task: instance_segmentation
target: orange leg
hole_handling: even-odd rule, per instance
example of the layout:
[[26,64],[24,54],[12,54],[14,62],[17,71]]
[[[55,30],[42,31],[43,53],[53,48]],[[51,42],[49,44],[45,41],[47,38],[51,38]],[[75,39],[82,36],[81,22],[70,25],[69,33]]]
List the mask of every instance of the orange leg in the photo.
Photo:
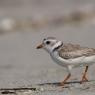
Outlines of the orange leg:
[[83,74],[82,79],[80,83],[83,83],[84,81],[88,81],[87,77],[86,76],[88,70],[88,66],[86,66],[85,71]]
[[61,86],[65,86],[64,85],[66,82],[71,76],[71,74],[68,74],[66,78],[65,77],[64,81],[61,82]]

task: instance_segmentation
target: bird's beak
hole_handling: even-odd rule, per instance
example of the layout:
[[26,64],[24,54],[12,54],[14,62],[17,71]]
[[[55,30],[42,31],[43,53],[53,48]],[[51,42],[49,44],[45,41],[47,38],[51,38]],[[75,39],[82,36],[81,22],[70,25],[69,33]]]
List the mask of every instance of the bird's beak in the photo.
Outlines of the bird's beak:
[[41,44],[37,46],[36,49],[40,49],[43,48],[43,44]]

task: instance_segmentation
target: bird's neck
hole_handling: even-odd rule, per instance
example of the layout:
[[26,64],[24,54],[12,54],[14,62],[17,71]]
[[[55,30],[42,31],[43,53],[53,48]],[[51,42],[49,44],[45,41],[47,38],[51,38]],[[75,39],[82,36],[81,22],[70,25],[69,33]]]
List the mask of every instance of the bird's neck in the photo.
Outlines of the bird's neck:
[[52,48],[52,52],[53,52],[60,49],[63,45],[63,42],[62,41],[58,41]]

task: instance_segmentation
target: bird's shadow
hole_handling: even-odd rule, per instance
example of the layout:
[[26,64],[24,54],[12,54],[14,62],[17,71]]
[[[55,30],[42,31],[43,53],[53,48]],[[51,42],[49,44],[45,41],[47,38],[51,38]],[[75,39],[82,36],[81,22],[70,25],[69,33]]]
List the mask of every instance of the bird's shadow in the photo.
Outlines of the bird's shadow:
[[[45,83],[37,84],[41,86],[48,85],[61,86],[61,83],[59,82],[47,82],[49,83]],[[69,81],[71,82],[67,82],[64,84],[81,84],[81,81]],[[89,81],[85,81],[82,83],[91,82],[95,82],[95,80],[91,80]]]

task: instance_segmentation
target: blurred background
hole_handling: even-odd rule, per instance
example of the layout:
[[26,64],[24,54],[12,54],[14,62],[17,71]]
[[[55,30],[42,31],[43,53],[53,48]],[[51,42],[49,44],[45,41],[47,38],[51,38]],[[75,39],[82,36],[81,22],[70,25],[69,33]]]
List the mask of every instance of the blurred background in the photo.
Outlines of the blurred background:
[[[42,50],[36,50],[36,46],[41,42],[43,38],[50,36],[56,37],[57,39],[62,40],[66,43],[66,42],[75,43],[79,44],[83,46],[95,47],[95,0],[0,0],[0,88],[10,87],[14,87],[25,86],[39,83],[50,82],[54,82],[63,80],[63,79],[66,74],[62,67],[59,66],[54,63],[46,52]],[[89,77],[92,79],[95,79],[93,75],[95,70],[93,66],[93,69],[88,73],[90,73]],[[80,73],[73,77],[76,78],[80,77],[80,76],[82,72]],[[75,75],[75,71],[71,71],[74,73]]]

